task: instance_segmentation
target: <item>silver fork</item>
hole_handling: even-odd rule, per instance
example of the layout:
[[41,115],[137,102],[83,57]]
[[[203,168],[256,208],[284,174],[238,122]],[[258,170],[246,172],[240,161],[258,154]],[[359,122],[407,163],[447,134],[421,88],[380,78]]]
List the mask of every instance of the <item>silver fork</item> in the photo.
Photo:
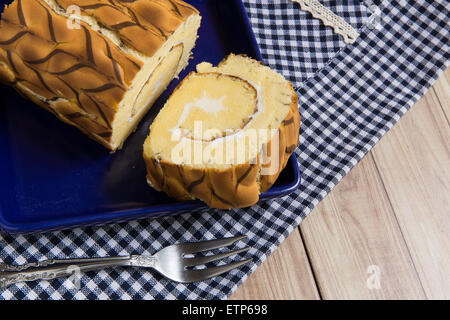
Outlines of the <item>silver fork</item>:
[[186,256],[229,246],[240,240],[246,238],[246,236],[236,236],[236,237],[214,240],[198,242],[174,244],[164,248],[151,256],[137,255],[110,257],[55,260],[49,260],[17,266],[0,264],[0,288],[4,288],[12,284],[20,282],[40,280],[48,280],[63,277],[71,276],[76,272],[83,272],[102,269],[112,267],[137,267],[150,268],[154,269],[164,276],[176,282],[187,283],[201,281],[222,274],[240,266],[252,260],[248,259],[227,264],[199,269],[192,269],[187,267],[197,267],[213,261],[225,258],[239,253],[248,250],[249,246],[244,248],[218,254],[195,257],[186,257]]

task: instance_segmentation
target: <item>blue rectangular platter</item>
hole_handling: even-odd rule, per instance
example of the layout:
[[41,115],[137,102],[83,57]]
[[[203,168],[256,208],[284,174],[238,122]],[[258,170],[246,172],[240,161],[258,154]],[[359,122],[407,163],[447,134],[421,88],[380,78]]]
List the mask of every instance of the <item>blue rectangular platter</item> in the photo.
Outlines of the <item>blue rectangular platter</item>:
[[[152,121],[178,83],[202,61],[207,61],[217,65],[228,53],[245,54],[258,60],[262,59],[244,7],[241,0],[193,0],[188,2],[194,5],[200,12],[202,20],[198,41],[193,53],[194,58],[178,79],[174,80],[154,105],[133,134],[127,140],[123,149],[113,154],[72,127],[61,122],[50,113],[19,96],[12,88],[0,85],[0,228],[11,233],[30,233],[92,225],[107,224],[143,218],[153,218],[207,209],[201,201],[177,202],[147,185],[145,165],[142,156],[142,146]],[[261,201],[286,195],[297,189],[300,184],[300,173],[296,159],[293,155],[274,186],[260,197]],[[0,1],[2,6],[10,1]]]

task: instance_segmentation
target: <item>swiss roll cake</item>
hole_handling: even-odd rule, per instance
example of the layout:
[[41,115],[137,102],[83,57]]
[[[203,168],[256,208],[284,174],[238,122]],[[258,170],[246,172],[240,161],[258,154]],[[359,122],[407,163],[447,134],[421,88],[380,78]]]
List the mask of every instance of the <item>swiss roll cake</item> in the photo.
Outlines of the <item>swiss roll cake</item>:
[[298,98],[290,83],[281,75],[257,61],[245,56],[231,54],[216,67],[206,62],[197,65],[197,72],[190,73],[176,88],[151,125],[149,135],[144,144],[143,154],[147,169],[147,180],[149,185],[179,200],[200,199],[211,207],[225,209],[250,206],[258,202],[260,194],[269,189],[277,179],[299,142],[300,117],[298,109]]
[[15,88],[20,94],[51,112],[63,121],[78,128],[83,132],[113,151],[121,147],[126,139],[168,84],[186,67],[196,40],[201,18],[197,9],[180,0],[136,0],[132,1],[112,0],[16,0],[4,8],[0,24],[0,81]]

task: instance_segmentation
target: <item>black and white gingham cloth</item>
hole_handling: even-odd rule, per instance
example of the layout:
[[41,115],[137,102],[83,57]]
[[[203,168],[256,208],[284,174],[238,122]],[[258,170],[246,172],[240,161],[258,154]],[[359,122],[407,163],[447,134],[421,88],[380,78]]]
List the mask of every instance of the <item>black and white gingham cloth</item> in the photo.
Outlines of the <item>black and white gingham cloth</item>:
[[[287,0],[244,0],[245,4],[266,63],[289,78],[299,93],[302,119],[300,148],[295,152],[301,168],[303,181],[300,189],[287,197],[260,204],[248,209],[228,212],[212,211],[152,220],[144,220],[116,225],[17,237],[0,232],[0,262],[16,264],[54,258],[103,256],[134,254],[151,254],[165,246],[176,242],[202,240],[245,234],[252,249],[238,258],[253,257],[253,262],[222,276],[196,284],[175,284],[150,271],[135,269],[117,269],[83,274],[80,280],[79,289],[66,279],[18,284],[0,291],[0,299],[219,299],[228,297],[279,245],[319,202],[425,92],[449,64],[450,52],[449,2],[445,0],[409,0],[391,1],[325,0],[324,4],[350,22],[361,34],[355,44],[347,45],[328,28],[304,12],[299,12],[299,5]],[[374,4],[380,9],[379,16],[373,16]]]

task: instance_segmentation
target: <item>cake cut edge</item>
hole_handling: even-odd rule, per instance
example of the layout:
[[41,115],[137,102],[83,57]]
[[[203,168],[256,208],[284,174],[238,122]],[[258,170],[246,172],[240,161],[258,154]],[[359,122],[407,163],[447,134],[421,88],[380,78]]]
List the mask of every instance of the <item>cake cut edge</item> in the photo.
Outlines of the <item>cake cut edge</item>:
[[[290,82],[286,80],[289,84],[291,95],[291,101],[287,115],[280,123],[278,130],[279,134],[278,150],[279,154],[279,164],[277,172],[267,175],[262,175],[261,171],[265,165],[261,163],[260,155],[258,154],[256,161],[233,165],[225,169],[207,168],[171,163],[148,152],[149,135],[146,141],[143,154],[147,170],[147,181],[149,185],[157,190],[162,191],[174,198],[181,201],[199,199],[204,202],[210,207],[221,209],[227,209],[249,207],[259,202],[259,195],[269,189],[275,182],[286,165],[290,157],[297,147],[299,142],[300,120],[300,114],[298,110],[298,97]],[[206,72],[211,65],[207,63],[200,63],[197,69]],[[245,58],[262,65],[262,63],[244,56]],[[270,150],[271,140],[266,148]],[[229,58],[227,56],[218,66]],[[183,81],[177,88],[182,87]]]

